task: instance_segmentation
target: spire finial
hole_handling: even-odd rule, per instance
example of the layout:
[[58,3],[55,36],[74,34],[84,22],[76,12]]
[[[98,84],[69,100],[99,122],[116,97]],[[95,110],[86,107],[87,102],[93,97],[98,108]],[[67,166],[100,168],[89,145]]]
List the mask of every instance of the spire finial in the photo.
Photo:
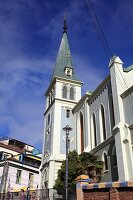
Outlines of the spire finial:
[[66,19],[66,15],[64,15],[64,24],[63,29],[63,33],[67,33],[67,24]]

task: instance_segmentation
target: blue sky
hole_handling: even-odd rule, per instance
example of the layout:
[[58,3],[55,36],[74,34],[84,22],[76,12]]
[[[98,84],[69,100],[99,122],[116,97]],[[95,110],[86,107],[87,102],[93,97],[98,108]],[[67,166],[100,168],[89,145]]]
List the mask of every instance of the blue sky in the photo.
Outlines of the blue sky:
[[[18,139],[33,145],[41,149],[43,134],[43,123],[44,119],[43,115],[45,110],[45,99],[44,94],[49,84],[49,82],[54,66],[57,53],[62,36],[63,19],[64,13],[67,15],[68,31],[68,35],[75,71],[78,78],[84,82],[82,94],[87,90],[94,90],[98,85],[109,73],[108,65],[109,59],[102,48],[94,29],[89,19],[89,16],[83,0],[1,0],[0,3],[0,137],[7,136]],[[125,67],[133,64],[133,59],[132,55],[133,49],[133,0],[94,0],[94,3],[99,21],[105,34],[112,51],[122,59]]]

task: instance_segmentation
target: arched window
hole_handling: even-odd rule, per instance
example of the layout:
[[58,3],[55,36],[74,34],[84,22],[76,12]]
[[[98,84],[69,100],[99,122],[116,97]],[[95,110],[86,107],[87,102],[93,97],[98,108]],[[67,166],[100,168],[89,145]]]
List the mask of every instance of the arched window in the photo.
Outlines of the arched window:
[[70,100],[74,100],[74,88],[72,86],[70,89]]
[[94,140],[94,145],[97,146],[97,142],[96,133],[96,120],[94,112],[93,115],[93,126]]
[[47,124],[49,127],[50,123],[50,114],[48,114],[48,119]]
[[83,119],[83,115],[81,111],[80,114],[80,127],[81,133],[80,131],[81,135],[81,153],[84,149],[84,130]]
[[108,170],[108,160],[107,155],[108,154],[104,153],[104,169],[105,171]]
[[106,133],[105,120],[105,114],[103,105],[101,105],[101,112],[102,124],[103,136],[103,140],[106,140]]
[[52,89],[51,94],[52,100],[51,101],[55,100],[54,99],[54,89]]
[[110,115],[111,121],[111,127],[113,130],[114,125],[115,127],[115,122],[114,111],[113,100],[112,95],[110,95],[109,100],[110,109],[110,113],[111,117]]
[[67,100],[67,86],[63,86],[62,94],[62,98],[66,98]]

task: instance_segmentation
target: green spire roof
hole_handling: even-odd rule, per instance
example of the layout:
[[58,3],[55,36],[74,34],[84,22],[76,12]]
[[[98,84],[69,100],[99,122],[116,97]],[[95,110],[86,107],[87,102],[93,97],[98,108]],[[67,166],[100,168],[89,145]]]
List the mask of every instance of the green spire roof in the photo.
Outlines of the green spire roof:
[[[52,81],[55,77],[60,77],[71,80],[79,81],[80,80],[75,77],[74,69],[73,67],[71,54],[69,45],[67,35],[67,30],[66,19],[64,19],[63,35],[60,46],[57,56],[54,70],[52,77]],[[71,76],[67,76],[65,73],[65,69],[67,68],[72,69],[72,74]]]

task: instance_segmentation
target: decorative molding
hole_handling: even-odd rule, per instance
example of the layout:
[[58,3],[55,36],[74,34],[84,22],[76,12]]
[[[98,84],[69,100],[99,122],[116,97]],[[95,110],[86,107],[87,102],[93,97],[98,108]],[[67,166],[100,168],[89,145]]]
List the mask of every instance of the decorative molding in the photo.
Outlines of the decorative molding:
[[120,95],[122,99],[123,99],[129,95],[133,92],[133,85],[124,92]]
[[90,189],[101,188],[99,189],[104,188],[109,188],[116,187],[114,188],[129,187],[133,187],[133,181],[125,181],[111,182],[97,183],[90,184],[87,178],[86,181],[85,181],[80,185],[83,190]]
[[111,143],[111,141],[115,140],[114,139],[114,136],[112,136],[110,137],[101,143],[97,145],[99,146],[97,146],[90,151],[93,155],[94,154],[105,147],[106,146]]
[[114,127],[112,131],[113,135],[116,135],[119,131],[120,133],[120,131],[119,127]]
[[101,83],[95,90],[90,97],[87,102],[88,102],[89,105],[93,103],[91,102],[94,102],[98,97],[99,96],[101,95],[105,88],[106,89],[107,88],[110,81],[110,75],[105,78],[107,79],[104,79]]

